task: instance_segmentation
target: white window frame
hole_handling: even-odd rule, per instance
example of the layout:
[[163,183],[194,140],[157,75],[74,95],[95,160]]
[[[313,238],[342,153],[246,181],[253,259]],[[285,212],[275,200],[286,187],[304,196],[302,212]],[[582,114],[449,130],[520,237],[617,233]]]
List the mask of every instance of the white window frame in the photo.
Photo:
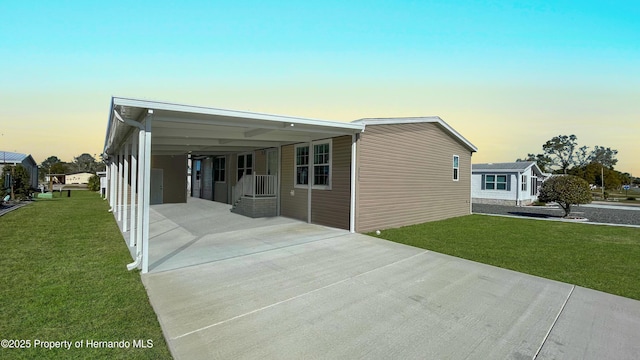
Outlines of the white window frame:
[[[484,188],[485,190],[494,191],[509,191],[509,184],[508,186],[509,179],[509,175],[507,174],[485,174],[484,179],[485,183],[484,184]],[[505,177],[505,181],[504,182],[498,182],[498,178],[499,176],[503,176]],[[498,186],[499,183],[501,184],[505,183],[505,188],[503,189],[499,189]],[[494,181],[488,181],[488,179],[489,175],[494,177]],[[489,183],[493,184],[493,189],[489,189],[487,185]]]
[[522,174],[521,177],[521,191],[526,192],[527,190],[527,176],[526,174]]
[[[315,155],[309,148],[309,160],[307,165],[297,165],[297,153],[299,148],[309,147],[310,143],[302,143],[294,145],[293,174],[294,188],[308,189],[308,184],[297,184],[297,168],[303,166],[308,166],[308,182],[311,182],[312,186],[311,188],[317,190],[331,190],[332,186],[332,174],[333,166],[332,168],[333,152],[332,139],[326,139],[322,140],[318,140],[311,142],[311,146],[323,144],[329,144],[329,159],[328,163],[322,164],[315,164]],[[328,185],[316,185],[312,183],[315,181],[315,171],[313,171],[313,166],[321,166],[324,165],[328,165],[329,169],[328,176]]]
[[453,181],[459,181],[460,177],[459,162],[460,160],[458,155],[453,155],[452,164],[453,168],[453,172],[452,177],[453,175]]

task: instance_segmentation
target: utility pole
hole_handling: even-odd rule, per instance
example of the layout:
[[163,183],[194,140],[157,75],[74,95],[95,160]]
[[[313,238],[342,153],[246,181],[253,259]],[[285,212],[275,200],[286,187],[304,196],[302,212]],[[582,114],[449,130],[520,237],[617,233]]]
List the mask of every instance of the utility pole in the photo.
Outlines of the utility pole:
[[604,166],[605,165],[601,164],[601,175],[602,191],[602,195],[603,201],[605,198],[604,193],[605,193],[604,176]]
[[15,172],[14,171],[15,167],[15,163],[14,166],[11,167],[11,199],[14,200],[15,200],[14,187],[15,178],[14,176]]

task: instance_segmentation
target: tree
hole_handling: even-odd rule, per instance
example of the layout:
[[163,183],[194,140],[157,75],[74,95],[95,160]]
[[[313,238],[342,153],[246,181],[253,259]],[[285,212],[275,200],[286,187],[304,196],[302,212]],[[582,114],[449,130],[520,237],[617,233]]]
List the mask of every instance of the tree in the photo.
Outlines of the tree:
[[596,145],[591,153],[589,157],[589,162],[594,163],[598,163],[612,170],[615,165],[616,165],[618,160],[615,157],[617,154],[619,152],[608,147],[607,148]]
[[44,180],[46,173],[51,173],[51,167],[55,164],[59,163],[62,161],[56,156],[49,156],[48,158],[43,161],[40,165],[40,167],[39,176],[41,180]]
[[74,158],[73,165],[73,170],[79,172],[84,172],[95,173],[98,165],[94,157],[87,153],[84,153]]
[[592,197],[589,185],[585,180],[573,175],[562,175],[560,176],[553,176],[545,181],[541,187],[538,199],[543,202],[556,202],[565,212],[564,218],[570,214],[572,205],[591,203]]
[[573,165],[581,166],[585,164],[588,158],[587,151],[588,148],[585,146],[578,148],[577,137],[573,135],[559,135],[549,140],[542,146],[544,154],[549,158],[551,166],[552,165],[558,166],[563,173],[566,174],[569,167]]
[[3,190],[0,196],[4,197],[11,192],[11,186],[13,186],[13,192],[16,199],[23,199],[29,197],[31,190],[30,176],[29,172],[21,165],[16,165],[15,167],[11,165],[4,165],[2,177],[4,180],[10,174],[11,183],[5,188],[3,185]]
[[547,167],[552,163],[551,159],[547,156],[543,154],[539,154],[535,155],[531,153],[530,153],[523,159],[517,159],[516,162],[533,161],[535,161],[542,172],[546,172],[548,171]]
[[54,174],[65,174],[69,171],[69,167],[67,163],[59,162],[52,165],[49,171],[49,173]]

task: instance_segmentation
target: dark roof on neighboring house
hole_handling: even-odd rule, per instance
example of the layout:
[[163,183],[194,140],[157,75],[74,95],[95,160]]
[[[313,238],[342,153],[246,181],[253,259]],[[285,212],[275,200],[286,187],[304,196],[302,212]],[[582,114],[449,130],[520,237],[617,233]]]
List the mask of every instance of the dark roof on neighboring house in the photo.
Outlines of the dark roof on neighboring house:
[[506,171],[513,170],[524,170],[530,167],[531,165],[536,163],[532,161],[526,161],[522,162],[497,163],[472,164],[472,170],[493,170],[491,171],[500,170]]
[[33,162],[33,164],[36,164],[32,157],[30,155],[19,153],[4,151],[0,151],[0,163],[20,163],[26,159],[26,158],[30,157]]

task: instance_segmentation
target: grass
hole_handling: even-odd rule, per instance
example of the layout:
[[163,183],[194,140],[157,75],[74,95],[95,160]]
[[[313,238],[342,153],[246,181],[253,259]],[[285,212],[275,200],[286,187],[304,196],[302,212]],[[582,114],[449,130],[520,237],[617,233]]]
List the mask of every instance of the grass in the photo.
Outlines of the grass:
[[[640,188],[631,188],[628,190],[607,190],[608,197],[607,201],[613,201],[627,203],[640,203],[639,199],[640,199]],[[591,192],[594,200],[602,201],[602,194],[601,190],[596,190]],[[636,200],[629,200],[628,197],[636,198]]]
[[378,237],[401,243],[483,263],[598,290],[634,299],[640,300],[640,229],[632,228],[508,218],[481,215],[466,216],[383,231]]
[[[156,316],[150,304],[138,272],[128,272],[125,267],[131,258],[106,203],[95,193],[87,191],[74,191],[70,198],[60,197],[49,200],[40,200],[0,217],[0,339],[31,340],[31,349],[0,349],[0,358],[54,358],[155,359],[165,359],[171,357]],[[78,341],[83,343],[83,348],[53,349],[35,348],[35,340],[52,341]],[[129,341],[129,349],[87,348],[86,340],[105,341]],[[153,342],[151,348],[134,348],[134,340],[141,340]]]

